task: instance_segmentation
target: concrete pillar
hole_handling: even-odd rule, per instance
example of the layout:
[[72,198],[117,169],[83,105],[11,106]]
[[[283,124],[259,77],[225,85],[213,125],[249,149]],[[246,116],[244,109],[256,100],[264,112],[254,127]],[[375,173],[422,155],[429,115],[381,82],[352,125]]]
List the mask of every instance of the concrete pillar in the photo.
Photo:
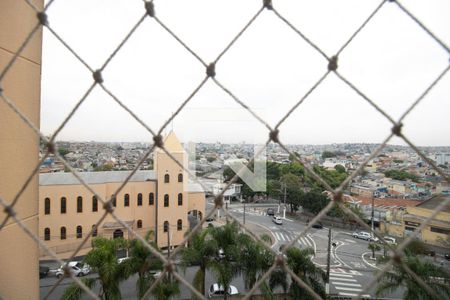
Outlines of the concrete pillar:
[[[0,99],[0,196],[9,203],[38,162],[38,148],[39,140],[35,133]],[[39,299],[38,260],[38,246],[31,238],[24,233],[15,222],[9,220],[6,226],[0,230],[0,298],[9,299]],[[0,82],[4,94],[13,101],[18,107],[35,125],[39,128],[41,56],[42,31],[39,30],[4,78]],[[0,0],[0,73],[3,70],[37,22],[36,13],[24,1],[10,0]],[[29,229],[38,235],[38,179],[36,175],[15,207],[18,216]],[[34,0],[35,5],[42,10],[43,0]],[[4,221],[5,213],[0,208],[0,221]]]

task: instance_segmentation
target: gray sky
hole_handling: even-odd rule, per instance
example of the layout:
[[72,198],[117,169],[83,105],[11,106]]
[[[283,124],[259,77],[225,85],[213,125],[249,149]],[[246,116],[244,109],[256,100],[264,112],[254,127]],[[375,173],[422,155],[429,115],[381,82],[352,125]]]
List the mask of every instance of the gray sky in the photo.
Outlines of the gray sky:
[[[396,120],[449,64],[449,54],[393,3],[386,3],[374,18],[340,55],[338,71]],[[327,61],[270,11],[265,10],[216,65],[217,79],[273,127],[284,115],[326,71]],[[205,76],[205,68],[154,20],[148,17],[103,72],[104,84],[149,126],[156,131],[199,84]],[[281,141],[288,144],[319,144],[353,142],[379,143],[388,135],[391,124],[362,98],[331,73],[325,80],[280,128]],[[98,69],[144,13],[143,2],[138,0],[86,0],[68,1],[56,0],[48,10],[50,26],[93,68]],[[231,1],[204,0],[200,1],[162,0],[154,2],[157,16],[206,62],[213,61],[237,33],[260,8],[261,0]],[[268,138],[267,129],[244,110],[212,81],[208,81],[174,121],[173,126],[180,139],[209,142],[261,142]],[[329,56],[334,55],[381,1],[358,0],[303,1],[273,0],[276,9]],[[46,134],[53,132],[92,83],[92,75],[45,29],[43,55],[41,129]],[[151,135],[97,86],[59,135],[58,140],[150,141]],[[450,145],[450,76],[448,73],[428,96],[404,121],[404,132],[416,145]],[[446,44],[450,44],[450,2],[446,0],[436,1],[403,0],[403,4]],[[401,143],[398,138],[390,143]]]

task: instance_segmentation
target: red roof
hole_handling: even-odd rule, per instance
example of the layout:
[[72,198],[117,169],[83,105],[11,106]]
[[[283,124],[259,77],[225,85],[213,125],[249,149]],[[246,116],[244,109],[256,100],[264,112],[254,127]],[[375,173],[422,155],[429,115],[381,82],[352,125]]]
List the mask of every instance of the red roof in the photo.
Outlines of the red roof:
[[[408,207],[412,207],[416,206],[421,203],[421,201],[409,199],[387,198],[375,198],[374,201],[374,206],[397,206]],[[352,196],[354,200],[359,202],[360,205],[371,205],[372,203],[372,198],[367,198],[355,196]]]

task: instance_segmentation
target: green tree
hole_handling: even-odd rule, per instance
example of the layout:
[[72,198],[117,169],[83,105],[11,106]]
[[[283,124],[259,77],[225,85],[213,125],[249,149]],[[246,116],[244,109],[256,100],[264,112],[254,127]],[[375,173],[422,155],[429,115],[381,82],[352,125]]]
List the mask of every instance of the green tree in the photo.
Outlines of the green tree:
[[333,152],[329,151],[325,151],[322,153],[322,157],[323,159],[336,157],[336,154]]
[[415,182],[418,182],[419,180],[418,176],[414,174],[399,170],[393,169],[383,172],[385,173],[383,174],[387,177],[397,180],[406,181],[404,180],[410,179]]
[[[291,247],[287,252],[287,263],[291,270],[309,286],[322,298],[326,298],[325,289],[325,273],[311,261],[311,257],[315,252],[310,248],[302,249]],[[291,284],[289,290],[290,296],[294,299],[314,299],[310,293],[297,284],[298,283],[291,278]]]
[[[119,283],[127,279],[132,273],[132,266],[130,261],[126,260],[121,263],[118,262],[116,255],[117,250],[124,248],[126,243],[123,239],[109,239],[98,237],[92,240],[93,249],[85,256],[84,262],[91,266],[94,272],[98,273],[98,278],[88,278],[83,281],[90,287],[92,287],[96,284],[99,283],[101,287],[98,295],[100,299],[110,300],[115,299],[121,299],[121,293],[119,287]],[[62,299],[69,300],[76,300],[81,298],[84,291],[75,283],[73,283],[65,290]]]
[[404,270],[403,266],[395,263],[391,271],[387,272],[380,278],[376,293],[377,296],[382,296],[388,293],[392,293],[400,287],[405,287],[403,299],[410,300],[420,300],[431,299],[435,300],[448,298],[450,294],[450,273],[443,268],[436,265],[431,262],[427,261],[415,256],[406,256],[404,263],[432,289],[436,292],[439,298],[435,298],[428,294],[426,290],[419,285],[411,275]]
[[381,250],[381,246],[378,244],[374,242],[370,242],[368,245],[368,250],[369,248],[372,252],[372,258],[375,258],[375,251],[377,251]]
[[169,298],[180,294],[179,283],[170,279],[168,275],[166,275],[156,287],[152,290],[152,294],[154,295],[157,300],[165,300],[169,299]]
[[336,166],[334,167],[337,172],[340,173],[346,173],[345,167],[339,164],[336,164],[338,165],[334,165]]
[[193,285],[201,294],[205,295],[205,279],[206,269],[210,267],[212,263],[217,256],[218,251],[218,247],[216,242],[210,238],[209,234],[209,230],[205,230],[194,234],[189,242],[188,247],[182,249],[181,253],[181,257],[182,265],[185,268],[192,265],[198,265],[199,267],[194,277],[193,281]]
[[407,255],[419,255],[424,253],[426,249],[426,247],[425,243],[420,240],[416,239],[413,239],[406,247],[404,250]]
[[69,150],[63,147],[59,148],[58,149],[59,156],[60,155],[63,157],[70,152]]

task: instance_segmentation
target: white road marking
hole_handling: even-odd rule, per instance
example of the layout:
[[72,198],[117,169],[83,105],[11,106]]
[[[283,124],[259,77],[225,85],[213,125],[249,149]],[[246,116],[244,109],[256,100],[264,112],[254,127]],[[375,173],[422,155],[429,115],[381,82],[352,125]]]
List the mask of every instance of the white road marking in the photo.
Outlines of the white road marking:
[[345,278],[333,277],[331,274],[330,277],[330,281],[331,279],[334,280],[344,281],[353,282],[357,282],[357,280],[355,279],[351,279]]
[[307,241],[308,246],[313,247],[313,245],[312,245],[307,237],[305,237],[306,243]]
[[348,283],[340,282],[330,281],[335,285],[345,286],[356,287],[361,287],[361,285],[357,283],[356,284],[352,283]]
[[281,241],[285,241],[284,236],[280,233],[276,232],[275,234],[276,234],[278,240]]
[[350,288],[344,287],[346,288],[340,287],[335,287],[335,289],[340,290],[352,291],[357,292],[361,292],[362,290],[363,289],[354,288]]
[[353,276],[352,275],[339,273],[330,272],[330,276],[334,276],[348,278],[353,278]]

